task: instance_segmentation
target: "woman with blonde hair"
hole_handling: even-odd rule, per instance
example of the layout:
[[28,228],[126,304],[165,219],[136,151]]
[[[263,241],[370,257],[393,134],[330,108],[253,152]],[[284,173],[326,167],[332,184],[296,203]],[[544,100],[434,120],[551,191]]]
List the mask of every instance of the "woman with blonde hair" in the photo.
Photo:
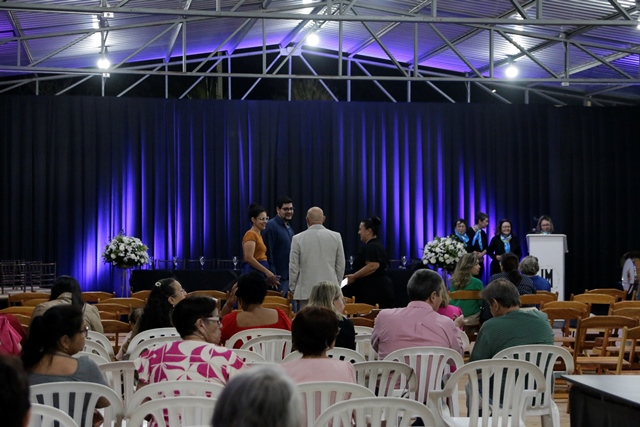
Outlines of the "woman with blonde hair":
[[344,316],[343,312],[345,307],[344,298],[338,284],[330,281],[322,281],[315,284],[312,289],[308,304],[310,306],[324,307],[333,310],[338,318],[339,322],[339,332],[336,338],[336,347],[341,347],[355,350],[355,329],[352,321]]
[[[462,256],[458,262],[450,281],[450,291],[456,291],[460,290],[481,291],[485,288],[482,282],[474,276],[478,274],[480,270],[480,263],[476,255],[472,253]],[[479,322],[479,316],[482,305],[482,300],[451,300],[450,304],[461,308],[464,316],[467,320],[466,325],[469,326],[477,325]]]

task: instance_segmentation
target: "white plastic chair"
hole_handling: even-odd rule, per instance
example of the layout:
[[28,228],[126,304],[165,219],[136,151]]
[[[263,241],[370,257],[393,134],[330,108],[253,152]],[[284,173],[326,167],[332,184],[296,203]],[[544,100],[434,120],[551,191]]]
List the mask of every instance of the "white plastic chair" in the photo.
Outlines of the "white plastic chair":
[[290,333],[290,332],[283,329],[273,328],[252,328],[254,329],[249,329],[238,332],[231,337],[226,341],[225,346],[230,349],[233,349],[236,342],[240,340],[241,345],[245,343],[250,339],[262,336],[269,335],[280,335]]
[[[505,358],[528,361],[538,366],[544,375],[546,380],[546,391],[538,394],[527,406],[526,411],[526,416],[541,416],[541,425],[544,427],[560,427],[560,413],[557,405],[553,400],[553,387],[556,375],[565,374],[572,374],[574,369],[573,357],[571,353],[563,347],[551,345],[523,345],[513,347],[503,350],[495,355],[493,359],[501,359]],[[565,366],[565,370],[553,370],[558,359],[561,359]]]
[[98,365],[101,371],[107,380],[110,387],[117,393],[122,396],[124,407],[126,408],[135,391],[136,383],[136,371],[134,361],[119,361]]
[[107,360],[109,362],[113,360],[112,354],[110,355],[108,350],[101,344],[96,341],[85,340],[85,346],[83,350],[84,352],[88,352],[96,354]]
[[122,401],[119,395],[109,387],[99,384],[87,382],[55,382],[35,385],[30,387],[30,398],[32,403],[38,403],[58,408],[70,415],[80,427],[92,427],[93,413],[99,398],[104,396],[111,405],[104,409],[104,425],[109,427],[113,421],[116,427],[120,426],[124,415],[124,409]]
[[133,360],[137,359],[140,355],[146,351],[151,349],[159,345],[162,345],[166,343],[176,341],[181,339],[180,337],[170,336],[163,336],[145,340],[145,341],[137,345],[135,349],[127,354],[129,354],[128,359]]
[[292,342],[291,333],[286,334],[270,335],[265,335],[251,339],[242,345],[241,349],[251,350],[263,356],[266,361],[273,363],[281,363],[286,356],[291,352],[292,346]]
[[203,397],[198,397],[188,396],[186,397],[177,397],[158,399],[147,402],[141,405],[135,409],[127,423],[127,427],[143,427],[146,415],[151,415],[157,423],[158,427],[174,427],[209,426],[212,418],[215,405],[215,399]]
[[31,404],[31,415],[28,427],[78,427],[78,424],[71,417],[61,410],[50,406],[34,403]]
[[88,357],[90,359],[94,362],[99,366],[103,364],[109,363],[111,361],[106,359],[102,356],[93,352],[83,351],[82,351],[75,353],[72,357],[77,358],[84,356]]
[[[416,375],[417,385],[416,392],[411,392],[408,397],[424,404],[427,400],[428,394],[433,390],[440,390],[442,385],[445,374],[449,374],[451,370],[451,366],[458,368],[464,364],[462,356],[457,352],[451,349],[442,347],[412,347],[394,351],[386,356],[384,360],[396,361],[407,364],[413,368]],[[457,398],[452,403],[457,409],[458,399]]]
[[[525,426],[524,417],[526,405],[539,393],[544,392],[546,388],[544,375],[536,365],[525,361],[504,359],[491,359],[467,363],[454,372],[447,382],[442,390],[431,390],[428,396],[428,406],[434,414],[439,425],[445,425],[450,427],[475,426]],[[458,409],[449,408],[444,402],[444,398],[458,400],[457,393],[460,386],[468,378],[469,408],[467,417],[461,417]]]
[[109,356],[108,359],[109,361],[115,360],[115,355],[112,344],[108,337],[101,333],[96,331],[89,330],[85,342],[93,342],[97,343],[101,345],[106,349]]
[[471,348],[470,341],[468,336],[463,330],[459,330],[459,335],[463,343],[463,350],[466,354],[471,352]]
[[369,361],[378,360],[380,355],[376,352],[371,344],[371,334],[360,334],[355,337],[356,348],[356,352],[362,355],[365,359]]
[[357,383],[366,387],[380,397],[403,397],[407,396],[409,392],[415,392],[417,385],[416,376],[414,370],[409,365],[400,362],[384,360],[386,361],[372,361],[356,363],[353,365],[356,372],[356,377]]
[[328,357],[338,360],[346,361],[352,363],[363,362],[365,361],[365,357],[356,351],[347,348],[339,347],[335,347],[326,351]]
[[266,361],[263,356],[257,353],[250,350],[236,349],[232,349],[233,353],[237,355],[238,357],[242,359],[245,364],[261,363],[265,363]]
[[366,334],[372,334],[373,330],[373,328],[372,327],[364,326],[354,325],[356,336]]
[[181,397],[198,397],[212,399],[216,399],[225,387],[217,382],[209,382],[190,380],[178,380],[176,381],[164,381],[145,385],[135,392],[127,405],[125,414],[127,418],[131,417],[140,405],[147,400],[170,399]]
[[389,397],[364,398],[350,399],[333,405],[326,409],[315,422],[314,427],[348,426],[357,427],[381,427],[385,426],[404,427],[411,426],[416,417],[421,417],[424,426],[436,426],[436,421],[432,412],[424,404],[408,399]]
[[331,405],[346,400],[365,397],[375,397],[374,393],[366,387],[357,384],[342,382],[315,382],[311,383],[304,383],[297,385],[302,397],[306,419],[306,426],[313,426],[317,417]]
[[[175,328],[171,327],[169,328],[156,328],[144,331],[139,333],[132,338],[127,349],[127,354],[131,354],[140,343],[147,340],[160,337],[175,337],[179,338],[179,334]],[[129,357],[130,359],[133,357]]]

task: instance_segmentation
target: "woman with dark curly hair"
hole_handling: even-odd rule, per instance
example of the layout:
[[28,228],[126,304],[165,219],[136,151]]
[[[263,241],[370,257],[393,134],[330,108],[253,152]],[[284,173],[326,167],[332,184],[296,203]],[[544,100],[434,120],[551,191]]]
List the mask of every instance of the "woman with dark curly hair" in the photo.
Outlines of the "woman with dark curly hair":
[[165,278],[155,283],[148,298],[142,314],[140,318],[134,326],[128,341],[123,346],[123,352],[126,354],[130,341],[136,335],[144,331],[157,328],[172,327],[171,315],[174,306],[184,298],[186,293],[181,284],[174,278]]
[[[285,312],[280,309],[264,308],[262,304],[267,293],[267,283],[263,276],[255,271],[241,276],[233,287],[231,292],[222,310],[222,331],[221,342],[224,343],[236,333],[244,330],[258,328],[275,328],[291,331],[291,321]],[[231,311],[236,302],[243,311]],[[242,341],[233,342],[233,348],[240,348]]]
[[381,220],[378,216],[364,219],[360,224],[358,234],[361,240],[365,245],[355,259],[353,266],[354,273],[345,275],[349,284],[343,288],[343,295],[356,298],[357,303],[365,303],[373,305],[378,304],[380,308],[389,308],[394,307],[394,297],[393,286],[390,280],[386,275],[386,269],[389,264],[389,259],[385,250],[378,238],[380,232]]
[[509,253],[515,254],[518,259],[522,256],[522,252],[519,240],[512,231],[512,225],[510,220],[506,219],[503,219],[499,221],[496,231],[496,234],[491,240],[489,244],[488,253],[492,260],[490,267],[490,274],[493,275],[501,272],[500,268],[501,260],[504,254]]
[[49,301],[39,304],[34,310],[32,314],[32,319],[43,314],[52,307],[60,305],[71,305],[81,310],[86,323],[90,330],[102,333],[103,329],[99,314],[98,309],[92,305],[85,303],[82,298],[82,293],[79,283],[75,278],[63,274],[56,279],[52,287]]

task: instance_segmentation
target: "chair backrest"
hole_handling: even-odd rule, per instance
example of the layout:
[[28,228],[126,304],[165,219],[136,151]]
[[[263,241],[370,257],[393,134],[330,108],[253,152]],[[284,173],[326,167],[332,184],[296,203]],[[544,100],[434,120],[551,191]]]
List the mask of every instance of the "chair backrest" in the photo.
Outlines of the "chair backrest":
[[103,364],[109,363],[111,360],[106,358],[103,356],[99,354],[93,352],[87,351],[79,351],[73,355],[74,358],[78,358],[84,356],[88,357],[90,359],[99,366]]
[[22,293],[9,294],[8,299],[8,306],[19,305],[24,305],[24,302],[33,299],[44,299],[49,300],[51,294],[42,292],[20,292]]
[[12,306],[2,309],[0,309],[0,313],[16,314],[20,314],[24,315],[31,316],[35,308],[36,307],[16,306]]
[[339,347],[334,347],[326,351],[327,356],[334,359],[338,360],[345,361],[352,363],[362,362],[366,361],[365,357],[361,354],[356,351],[347,348]]
[[[538,394],[534,399],[528,403],[530,409],[537,409],[548,408],[552,399],[553,391],[553,386],[555,379],[554,374],[572,374],[574,369],[573,356],[569,351],[562,347],[551,345],[522,345],[505,349],[496,354],[492,359],[501,359],[506,358],[526,361],[534,364],[539,367],[546,379],[546,391]],[[559,359],[564,363],[564,370],[556,369],[556,364]]]
[[449,292],[449,298],[452,300],[481,300],[480,291],[464,290],[459,290],[457,291]]
[[540,294],[554,296],[556,301],[557,299],[558,301],[558,296],[559,296],[557,291],[555,292],[539,290],[537,290],[536,294]]
[[350,319],[354,325],[354,327],[362,326],[365,327],[372,329],[375,323],[376,322],[372,319],[367,318],[363,317],[351,317]]
[[251,350],[263,356],[267,362],[276,363],[281,363],[286,356],[292,351],[292,340],[291,333],[281,333],[277,335],[265,335],[250,339],[241,346],[241,349]]
[[[153,400],[182,397],[184,398],[191,397],[202,397],[212,399],[216,399],[224,389],[223,385],[217,382],[210,382],[187,380],[179,380],[177,381],[165,381],[148,384],[136,391],[131,398],[126,408],[126,416],[131,417],[138,407],[144,402],[148,400]],[[213,406],[211,399],[208,403]]]
[[586,305],[584,310],[580,310],[572,308],[543,308],[541,311],[547,315],[551,326],[553,329],[556,321],[564,321],[561,327],[562,335],[564,337],[569,337],[571,333],[571,329],[570,328],[572,320],[576,321],[588,316]]
[[412,347],[394,351],[386,356],[384,360],[397,361],[411,366],[416,374],[417,382],[417,387],[415,392],[410,393],[410,398],[419,402],[424,403],[427,401],[428,393],[433,390],[440,390],[444,374],[450,372],[452,365],[458,368],[464,364],[462,356],[452,349],[441,347]]
[[145,423],[145,418],[149,415],[151,415],[159,427],[180,427],[203,426],[209,426],[212,418],[215,404],[212,398],[187,396],[189,397],[176,397],[153,400],[145,403],[136,408],[127,423],[127,427],[142,427]]
[[88,291],[86,292],[82,292],[82,301],[89,303],[96,303],[108,299],[114,298],[116,294],[102,291]]
[[360,315],[364,315],[369,313],[373,310],[378,308],[377,304],[374,306],[369,304],[363,303],[349,303],[345,304],[345,308],[343,312],[347,317],[352,317]]
[[144,341],[140,343],[131,351],[128,350],[125,358],[130,360],[134,360],[141,356],[145,352],[157,346],[162,345],[166,343],[182,339],[180,337],[170,336],[158,336],[160,337],[151,338]]
[[617,301],[616,297],[611,295],[595,293],[586,293],[582,294],[576,295],[571,294],[571,301],[577,301],[587,303],[591,305],[596,304],[601,304],[610,306]]
[[404,363],[393,361],[376,361],[360,362],[353,365],[356,372],[356,377],[357,383],[368,388],[378,396],[392,396],[401,397],[408,396],[408,392],[415,392],[417,385],[416,375],[413,368]]
[[107,351],[109,355],[109,359],[112,360],[116,357],[110,340],[103,334],[99,332],[90,330],[87,335],[87,339],[84,341],[91,341],[99,344],[103,346]]
[[226,292],[221,291],[217,290],[198,290],[187,293],[189,295],[201,295],[210,297],[216,299],[217,303],[217,307],[218,311],[221,311],[223,307],[223,302],[227,300],[228,297]]
[[265,363],[266,361],[263,356],[257,353],[250,350],[242,349],[232,349],[233,353],[237,355],[238,357],[242,359],[245,364],[261,363]]
[[[85,345],[83,351],[89,353],[96,354],[103,358],[108,362],[114,360],[114,354],[109,343],[109,349],[105,348],[103,344],[93,340],[85,339]],[[108,350],[111,349],[111,351]]]
[[621,301],[625,299],[627,295],[627,293],[625,290],[621,290],[612,288],[596,288],[598,289],[586,290],[585,293],[593,293],[610,295],[615,297],[617,301]]
[[283,296],[283,292],[269,289],[271,290],[267,290],[267,295],[265,296],[272,296],[283,297],[289,300],[286,296]]
[[[638,364],[637,357],[637,348],[638,340],[640,340],[640,326],[632,328],[625,327],[623,329],[622,339],[619,353],[616,374],[621,374],[625,360],[629,363],[629,368],[637,367]],[[627,352],[629,353],[629,357],[625,359]]]
[[77,423],[68,415],[63,411],[54,407],[35,403],[31,403],[31,415],[28,427],[79,427]]
[[356,335],[355,339],[356,347],[356,351],[363,356],[365,360],[371,361],[380,359],[378,353],[376,352],[371,344],[371,334],[362,334],[364,333]]
[[520,301],[521,305],[533,305],[544,306],[544,304],[549,302],[556,301],[556,296],[541,294],[532,294],[520,295]]
[[611,308],[609,313],[610,315],[619,316],[623,316],[633,318],[637,320],[640,319],[640,307],[625,307],[627,308],[612,309]]
[[611,307],[614,310],[622,308],[633,308],[640,307],[640,301],[636,300],[632,301],[622,301],[614,303]]
[[273,328],[251,328],[253,329],[248,329],[238,332],[229,338],[225,343],[225,347],[233,349],[235,344],[239,341],[243,344],[250,339],[266,335],[278,335],[289,332],[283,329]]
[[415,418],[421,418],[424,426],[437,426],[434,415],[426,406],[415,401],[394,397],[369,397],[352,399],[334,404],[324,411],[315,422],[314,427],[346,426],[359,427],[376,427],[391,426],[400,427],[411,426]]
[[97,383],[72,381],[74,382],[55,382],[30,386],[30,398],[32,403],[38,403],[58,408],[70,415],[78,425],[88,427],[93,425],[93,413],[99,398],[104,397],[109,401],[109,405],[104,411],[105,426],[110,426],[112,421],[119,427],[124,416],[124,408],[121,398],[115,391],[108,387]]
[[139,290],[141,291],[133,292],[131,295],[132,298],[136,298],[145,301],[147,301],[149,296],[151,292],[151,290]]
[[130,306],[126,306],[121,304],[108,303],[104,303],[100,302],[93,305],[98,309],[99,312],[103,312],[116,313],[119,317],[124,316],[128,316],[131,310]]
[[579,301],[553,301],[551,302],[545,303],[543,309],[558,308],[570,308],[575,309],[580,311],[584,311],[588,313],[590,310],[590,303],[587,303]]
[[286,305],[290,304],[290,302],[287,298],[280,296],[267,295],[264,299],[263,303],[276,303]]
[[121,297],[119,298],[110,298],[100,302],[103,303],[107,303],[118,304],[126,306],[130,308],[144,308],[146,304],[144,300],[136,298],[128,297]]
[[153,338],[164,337],[179,337],[179,334],[176,329],[172,327],[166,328],[156,328],[147,330],[139,333],[132,338],[127,349],[127,352],[130,353],[142,342]]
[[35,299],[30,299],[22,301],[22,305],[26,307],[36,307],[42,303],[50,301],[49,300],[49,298],[33,298]]
[[136,369],[133,361],[119,361],[98,365],[101,371],[105,377],[109,385],[115,392],[121,396],[125,409],[131,400],[135,391],[136,379]]
[[[574,367],[578,367],[577,358],[584,355],[586,350],[593,347],[592,343],[586,342],[587,330],[591,332],[596,331],[603,333],[601,349],[603,350],[601,356],[606,356],[606,350],[609,345],[609,339],[625,326],[631,328],[637,326],[638,322],[637,320],[621,316],[594,316],[578,320],[574,351]],[[577,372],[581,372],[579,368]]]
[[535,396],[546,391],[545,377],[538,367],[531,363],[519,360],[499,359],[491,359],[466,363],[455,371],[448,380],[442,390],[433,390],[428,397],[428,407],[445,419],[451,416],[460,417],[459,411],[454,409],[451,414],[444,406],[443,399],[448,398],[457,399],[457,393],[461,385],[468,379],[469,404],[468,415],[470,426],[489,425],[487,419],[491,416],[492,426],[524,425],[525,405]]
[[363,334],[372,334],[373,330],[373,327],[363,326],[354,326],[354,327],[356,334],[356,335]]
[[305,426],[313,426],[315,421],[323,411],[336,403],[355,398],[370,397],[375,397],[374,393],[366,387],[356,384],[341,382],[314,382],[312,383],[304,383],[297,385],[302,397],[306,422]]

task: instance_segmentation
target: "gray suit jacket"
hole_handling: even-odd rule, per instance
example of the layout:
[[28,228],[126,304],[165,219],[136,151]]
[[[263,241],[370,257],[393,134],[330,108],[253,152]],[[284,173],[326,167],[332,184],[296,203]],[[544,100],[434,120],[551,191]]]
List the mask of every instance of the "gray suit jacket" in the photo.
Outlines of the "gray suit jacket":
[[341,236],[338,232],[331,231],[320,225],[313,225],[305,231],[297,234],[292,239],[289,268],[289,283],[290,289],[294,294],[294,299],[305,300],[309,298],[313,285],[320,281],[331,281],[339,284],[344,275],[345,263],[344,251]]

